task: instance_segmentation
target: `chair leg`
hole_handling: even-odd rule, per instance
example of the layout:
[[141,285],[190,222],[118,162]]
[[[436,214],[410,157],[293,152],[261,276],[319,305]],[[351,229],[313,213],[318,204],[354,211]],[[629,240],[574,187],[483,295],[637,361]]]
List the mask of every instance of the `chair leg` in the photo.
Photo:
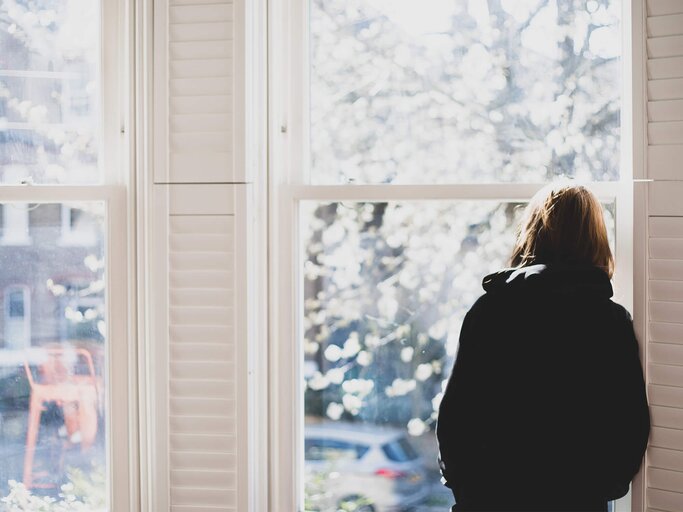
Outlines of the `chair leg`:
[[23,482],[26,488],[31,488],[33,485],[33,466],[35,451],[40,423],[40,419],[42,411],[42,401],[32,393],[30,403],[28,423],[26,445],[25,450],[24,465]]
[[97,433],[97,396],[95,387],[83,387],[79,389],[78,411],[79,427],[81,434],[81,449],[86,450],[92,446],[95,440]]

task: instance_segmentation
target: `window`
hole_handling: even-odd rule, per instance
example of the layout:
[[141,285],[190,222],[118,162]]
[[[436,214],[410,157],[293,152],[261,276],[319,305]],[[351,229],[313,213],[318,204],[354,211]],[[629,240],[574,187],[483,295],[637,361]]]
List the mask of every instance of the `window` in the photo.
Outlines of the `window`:
[[[621,110],[631,108],[627,90],[622,88],[622,20],[631,7],[617,0],[585,1],[564,0],[483,2],[468,0],[421,3],[398,0],[289,0],[273,10],[273,55],[271,104],[273,187],[277,208],[273,217],[274,277],[273,359],[276,370],[273,448],[278,464],[273,473],[273,500],[298,510],[336,510],[353,497],[351,506],[391,507],[408,504],[422,511],[443,508],[453,500],[449,490],[440,485],[434,429],[439,402],[456,354],[462,317],[480,294],[482,276],[506,266],[522,208],[542,185],[561,176],[585,183],[602,199],[611,242],[618,261],[615,279],[616,299],[630,305],[632,178],[630,155],[621,146],[632,135]],[[344,485],[320,485],[326,470],[310,459],[306,445],[322,423],[332,435],[355,429],[358,436],[392,431],[399,441],[381,443],[382,476],[403,483],[382,494],[360,476],[377,469],[367,457],[336,471]],[[617,505],[619,511],[629,510],[626,498]],[[286,396],[298,397],[292,407]]]
[[96,244],[97,240],[97,233],[96,222],[87,210],[77,206],[71,206],[63,204],[61,210],[61,234],[60,243],[66,245],[78,245],[91,246]]
[[22,349],[29,347],[31,343],[30,332],[30,292],[29,287],[13,285],[5,288],[4,305],[4,348],[13,350]]
[[2,207],[2,237],[0,237],[0,244],[5,245],[27,245],[31,243],[29,231],[29,205],[25,204],[7,203]]
[[9,508],[23,509],[30,494],[34,508],[49,510],[80,507],[91,511],[132,510],[129,477],[131,440],[128,423],[129,412],[127,298],[127,225],[124,153],[128,86],[125,62],[118,57],[126,54],[126,40],[121,34],[119,2],[80,0],[47,0],[39,2],[3,2],[0,7],[0,202],[2,217],[0,289],[4,290],[3,341],[0,347],[0,493]]

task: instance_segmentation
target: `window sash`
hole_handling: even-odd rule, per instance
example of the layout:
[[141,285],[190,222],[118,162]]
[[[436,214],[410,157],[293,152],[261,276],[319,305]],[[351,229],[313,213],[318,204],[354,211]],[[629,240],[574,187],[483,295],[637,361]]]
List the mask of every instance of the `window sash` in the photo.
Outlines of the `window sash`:
[[[527,201],[545,183],[457,183],[425,185],[383,184],[341,185],[311,185],[309,159],[309,67],[308,0],[279,0],[269,3],[268,16],[270,20],[268,49],[269,53],[269,188],[271,192],[269,248],[276,257],[270,258],[269,327],[270,392],[273,399],[270,406],[271,460],[269,492],[273,510],[281,508],[303,511],[303,490],[304,472],[303,389],[301,381],[303,358],[301,319],[303,315],[303,249],[299,229],[299,203],[304,200],[339,201],[494,200]],[[618,261],[614,278],[615,300],[632,310],[633,304],[633,252],[634,178],[643,178],[645,136],[642,95],[644,89],[643,42],[643,3],[635,0],[622,0],[622,19],[621,169],[619,181],[584,183],[603,200],[614,200],[616,204],[616,250]],[[614,512],[631,512],[631,492],[616,502]],[[634,512],[642,509],[637,502],[641,483],[634,479]]]
[[128,331],[128,273],[127,266],[128,250],[126,190],[123,186],[17,186],[0,186],[0,203],[60,203],[74,201],[101,201],[105,203],[105,267],[106,349],[106,374],[107,410],[106,419],[107,486],[110,508],[113,512],[137,510],[131,502],[132,494],[130,468],[136,457],[132,442],[132,430],[127,419],[134,415],[137,400],[129,384],[131,363],[133,354]]
[[99,183],[84,185],[22,185],[0,184],[0,203],[60,203],[76,201],[102,201],[105,205],[105,249],[106,369],[106,418],[107,488],[109,509],[113,512],[139,511],[139,454],[137,440],[138,399],[134,385],[136,376],[136,355],[133,330],[129,323],[129,316],[135,303],[132,263],[133,232],[129,230],[130,214],[133,206],[128,186],[134,184],[134,170],[135,156],[131,151],[134,133],[129,128],[134,106],[134,84],[132,43],[134,0],[100,0],[100,23],[101,39],[99,65],[100,83],[100,138],[98,142],[101,179]]

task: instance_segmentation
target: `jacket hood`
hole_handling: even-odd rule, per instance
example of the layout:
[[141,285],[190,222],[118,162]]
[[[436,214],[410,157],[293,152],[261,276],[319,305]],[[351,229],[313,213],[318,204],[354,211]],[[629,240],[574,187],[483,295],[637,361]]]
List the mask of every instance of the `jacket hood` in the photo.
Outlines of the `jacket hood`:
[[484,278],[482,283],[484,290],[488,293],[497,293],[509,291],[530,291],[534,290],[565,295],[586,295],[596,297],[610,298],[614,294],[608,274],[598,267],[590,266],[577,266],[536,264],[517,268],[507,268],[488,275]]

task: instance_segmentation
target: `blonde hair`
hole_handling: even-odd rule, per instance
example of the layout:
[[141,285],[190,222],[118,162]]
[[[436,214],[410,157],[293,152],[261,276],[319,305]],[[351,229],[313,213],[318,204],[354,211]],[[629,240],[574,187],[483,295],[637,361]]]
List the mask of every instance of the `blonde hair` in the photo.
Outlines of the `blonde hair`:
[[548,264],[559,263],[596,266],[604,270],[611,279],[614,271],[614,259],[610,248],[601,205],[596,196],[584,186],[567,184],[556,184],[548,186],[536,193],[526,208],[522,221],[518,229],[516,242],[510,260],[511,266],[516,267],[541,263]]

